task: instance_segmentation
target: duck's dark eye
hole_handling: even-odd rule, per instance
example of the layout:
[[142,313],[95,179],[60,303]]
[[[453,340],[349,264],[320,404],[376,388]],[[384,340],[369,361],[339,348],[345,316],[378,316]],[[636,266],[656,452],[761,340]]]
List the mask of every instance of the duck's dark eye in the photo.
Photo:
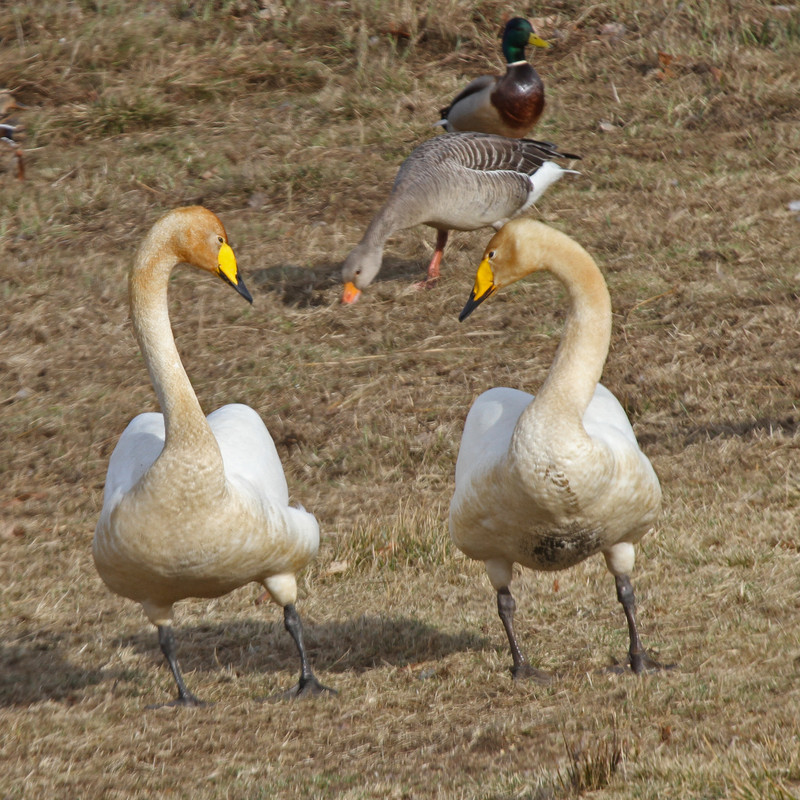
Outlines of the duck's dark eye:
[[495,256],[495,251],[493,250],[488,253],[488,259],[493,259]]
[[355,271],[355,275],[359,275],[361,274],[361,270],[359,269]]
[[224,243],[224,239],[221,235],[219,236],[218,237],[218,242],[219,244],[223,244]]

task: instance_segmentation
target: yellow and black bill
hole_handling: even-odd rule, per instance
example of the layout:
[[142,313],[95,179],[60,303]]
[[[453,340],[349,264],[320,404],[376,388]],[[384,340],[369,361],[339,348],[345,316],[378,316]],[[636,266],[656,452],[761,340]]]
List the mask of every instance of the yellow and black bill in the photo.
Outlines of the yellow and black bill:
[[495,283],[492,269],[488,258],[484,258],[481,263],[477,272],[474,286],[469,298],[463,309],[459,315],[459,321],[462,322],[485,300],[496,292],[498,287]]
[[241,277],[233,250],[227,243],[223,243],[220,247],[218,258],[218,266],[217,273],[224,281],[228,283],[252,305],[253,300],[251,295],[244,283]]

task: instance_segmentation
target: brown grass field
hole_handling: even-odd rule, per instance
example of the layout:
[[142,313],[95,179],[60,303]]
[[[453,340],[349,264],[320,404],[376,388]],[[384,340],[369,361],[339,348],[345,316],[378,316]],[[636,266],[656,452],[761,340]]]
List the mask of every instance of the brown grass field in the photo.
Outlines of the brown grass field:
[[[0,83],[22,101],[26,178],[18,180],[12,149],[0,142],[0,297],[0,798],[480,798],[484,800],[591,798],[800,798],[800,213],[788,207],[800,194],[800,6],[729,0],[553,0],[515,5],[497,0],[169,0],[53,0],[43,3],[9,1],[0,6]],[[414,292],[434,242],[430,228],[411,229],[392,238],[379,279],[352,308],[340,306],[339,266],[384,198],[401,160],[432,131],[437,112],[471,76],[502,69],[498,32],[510,15],[528,16],[554,45],[534,58],[548,89],[548,108],[534,135],[583,155],[580,171],[551,188],[532,213],[582,242],[604,269],[616,314],[604,382],[620,398],[662,482],[665,508],[656,530],[640,544],[634,575],[643,640],[673,671],[639,677],[603,669],[625,655],[628,631],[601,557],[561,573],[520,572],[514,583],[519,633],[534,664],[557,675],[550,687],[511,681],[507,645],[483,566],[467,560],[448,541],[447,513],[461,428],[471,401],[492,384],[537,390],[551,362],[564,318],[564,294],[550,278],[530,279],[497,296],[461,325],[457,322],[490,230],[452,235],[438,288]],[[257,605],[255,584],[215,600],[180,603],[175,628],[187,684],[213,706],[148,710],[175,690],[142,609],[108,592],[93,567],[91,546],[109,453],[130,417],[157,404],[128,322],[125,273],[140,239],[162,211],[198,201],[223,219],[255,302],[252,308],[213,278],[179,268],[170,287],[173,328],[187,369],[205,410],[238,400],[258,409],[274,436],[293,496],[321,521],[320,555],[302,575],[299,607],[314,668],[340,695],[293,703],[261,703],[296,680],[296,654],[275,605]]]

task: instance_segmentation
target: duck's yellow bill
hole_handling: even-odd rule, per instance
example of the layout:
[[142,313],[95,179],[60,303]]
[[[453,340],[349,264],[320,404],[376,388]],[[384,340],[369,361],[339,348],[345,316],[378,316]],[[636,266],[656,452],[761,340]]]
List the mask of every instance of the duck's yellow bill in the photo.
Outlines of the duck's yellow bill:
[[536,33],[531,33],[529,37],[528,44],[543,48],[550,48],[550,43],[540,37]]

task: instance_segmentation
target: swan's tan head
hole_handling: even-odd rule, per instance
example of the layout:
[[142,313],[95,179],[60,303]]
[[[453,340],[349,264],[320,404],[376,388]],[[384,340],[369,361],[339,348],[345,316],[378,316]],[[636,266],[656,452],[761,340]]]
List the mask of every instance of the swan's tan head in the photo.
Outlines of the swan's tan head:
[[252,304],[252,298],[240,275],[235,255],[229,244],[224,226],[217,216],[203,206],[190,206],[175,209],[167,213],[154,225],[153,233],[161,232],[166,233],[168,246],[172,248],[178,262],[184,262],[217,275]]
[[479,305],[503,287],[509,285],[535,271],[545,268],[543,257],[545,243],[558,233],[544,224],[528,218],[519,218],[504,225],[491,239],[487,245],[481,262],[478,268],[473,289],[467,302],[459,316],[459,321],[463,321]]

